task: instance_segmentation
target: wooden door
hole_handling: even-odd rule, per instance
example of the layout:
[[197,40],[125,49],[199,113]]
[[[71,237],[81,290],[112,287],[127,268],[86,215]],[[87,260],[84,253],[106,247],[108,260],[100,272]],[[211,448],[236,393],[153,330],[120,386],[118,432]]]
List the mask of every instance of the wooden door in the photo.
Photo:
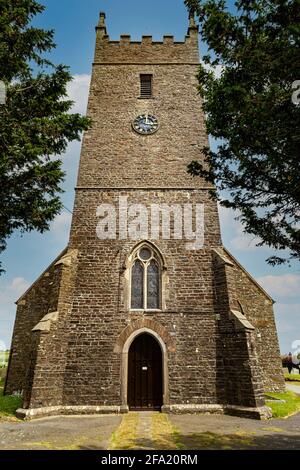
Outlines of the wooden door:
[[128,361],[128,405],[131,410],[160,410],[163,403],[162,394],[162,354],[160,346],[156,340],[150,334],[142,334],[134,340],[129,350]]

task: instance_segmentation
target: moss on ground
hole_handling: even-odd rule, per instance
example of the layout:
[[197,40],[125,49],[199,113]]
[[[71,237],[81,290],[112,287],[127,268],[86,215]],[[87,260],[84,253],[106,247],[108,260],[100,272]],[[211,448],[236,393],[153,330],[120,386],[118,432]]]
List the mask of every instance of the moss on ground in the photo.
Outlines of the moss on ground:
[[137,432],[139,419],[138,413],[129,413],[123,416],[122,421],[120,425],[114,433],[112,434],[109,445],[108,450],[125,450],[136,449]]
[[264,427],[260,429],[263,431],[269,431],[273,432],[280,433],[284,432],[284,429],[280,428],[281,427],[270,426],[268,427]]
[[160,413],[154,413],[152,416],[152,436],[153,442],[155,449],[160,450],[173,450],[184,449],[184,447],[180,440],[180,436],[179,432],[175,426],[171,422],[166,414]]
[[233,434],[223,434],[211,432],[206,432],[189,434],[182,440],[185,445],[185,449],[202,450],[222,450],[243,449],[247,449],[254,445],[253,440],[253,435],[256,433],[240,431]]
[[[180,441],[180,436],[178,431],[174,425],[171,422],[166,414],[160,413],[153,413],[151,416],[151,426],[149,438],[149,445],[156,450],[173,450],[184,449],[183,445]],[[140,447],[138,432],[139,422],[140,417],[138,413],[130,413],[123,416],[121,424],[111,437],[108,449],[111,450],[138,450]]]
[[[284,418],[292,415],[300,411],[300,396],[294,392],[289,391],[282,393],[269,392],[266,396],[266,403],[272,410],[273,418]],[[279,400],[283,400],[283,402],[272,401],[268,401],[268,397],[274,398]]]
[[89,438],[82,436],[84,437],[79,437],[74,439],[72,442],[68,443],[63,443],[61,439],[59,443],[54,440],[52,441],[41,441],[27,442],[23,445],[29,448],[30,449],[35,448],[48,450],[71,451],[75,451],[80,450],[89,442]]

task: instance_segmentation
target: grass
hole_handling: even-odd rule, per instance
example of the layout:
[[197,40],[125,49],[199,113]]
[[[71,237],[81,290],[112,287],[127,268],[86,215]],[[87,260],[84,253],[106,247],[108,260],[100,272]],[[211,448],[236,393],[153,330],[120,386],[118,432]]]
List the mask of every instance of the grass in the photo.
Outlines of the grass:
[[1,385],[1,380],[3,384],[6,376],[7,368],[5,367],[0,367],[0,383]]
[[139,435],[139,428],[140,418],[138,413],[130,413],[123,416],[121,424],[113,434],[112,433],[108,450],[134,450],[141,449],[141,446],[146,445],[147,449],[149,444],[153,449],[162,450],[173,450],[184,449],[184,446],[181,444],[179,432],[171,422],[166,414],[160,413],[153,413],[151,416],[151,429],[149,429],[149,437],[145,440],[150,442],[141,442],[141,438]]
[[300,384],[300,374],[293,374],[285,373],[284,375],[285,381],[299,382]]
[[73,443],[70,443],[62,446],[62,442],[60,438],[59,442],[55,441],[42,441],[28,442],[23,445],[25,445],[31,449],[32,448],[37,448],[40,450],[51,450],[66,451],[64,450],[71,451],[75,451],[80,450],[85,446],[88,441],[88,437],[81,437],[74,439]]
[[254,446],[253,440],[256,432],[249,432],[239,431],[235,433],[231,434],[223,434],[211,432],[207,432],[197,433],[190,434],[183,439],[185,443],[185,449],[192,450],[225,450],[244,449],[248,449],[249,447]]
[[[279,393],[269,392],[266,396],[266,403],[272,410],[273,418],[284,418],[292,415],[300,411],[300,397],[298,394],[288,391],[283,393]],[[268,401],[268,397],[274,398],[280,400],[284,400],[284,402]]]
[[152,438],[154,443],[155,449],[164,450],[173,450],[184,449],[184,447],[180,440],[180,436],[179,432],[175,426],[171,422],[166,414],[160,413],[156,413],[152,415]]
[[3,367],[6,367],[8,363],[9,357],[9,350],[5,351],[2,351],[1,349],[0,354],[0,368],[2,364],[3,365],[5,366]]
[[22,401],[21,397],[17,396],[3,396],[4,382],[4,378],[0,378],[0,419],[15,418],[15,412],[21,405]]
[[139,418],[138,413],[129,413],[123,416],[122,421],[120,425],[114,433],[112,434],[109,445],[108,450],[123,450],[136,449],[137,430],[138,426]]

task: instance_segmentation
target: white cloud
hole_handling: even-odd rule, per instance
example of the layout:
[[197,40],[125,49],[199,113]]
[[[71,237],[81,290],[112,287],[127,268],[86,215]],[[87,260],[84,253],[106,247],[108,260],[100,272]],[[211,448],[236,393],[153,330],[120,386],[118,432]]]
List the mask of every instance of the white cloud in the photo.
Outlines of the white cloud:
[[276,322],[277,329],[279,336],[281,351],[283,354],[287,354],[289,352],[294,352],[295,346],[295,342],[300,341],[300,303],[289,304],[285,303],[279,303],[274,306]]
[[[73,81],[68,84],[68,98],[75,102],[69,113],[79,113],[85,115],[86,113],[91,77],[92,76],[85,74],[73,76]],[[64,190],[68,192],[73,190],[76,180],[77,171],[81,145],[81,143],[77,141],[69,142],[68,148],[62,158],[63,164],[63,168],[66,173],[66,179],[64,183]],[[54,242],[59,242],[67,244],[68,240],[72,216],[69,212],[64,211],[55,218],[51,225],[50,232],[53,237]]]
[[72,215],[68,212],[64,211],[55,218],[51,225],[51,227],[50,231],[55,241],[65,242],[67,245],[72,217]]
[[209,71],[213,71],[215,76],[215,78],[220,78],[223,70],[224,70],[224,66],[222,65],[211,66],[210,64],[207,64],[202,61],[201,62],[201,63],[206,70]]
[[252,235],[244,233],[244,228],[242,224],[237,221],[236,222],[236,235],[231,241],[231,245],[234,249],[242,251],[250,251],[257,250],[257,244],[260,240],[256,237]]
[[[293,304],[285,303],[276,303],[275,305],[276,313],[283,316],[288,314],[295,315],[299,315],[299,322],[300,320],[300,303],[291,303]],[[299,333],[300,335],[300,330]]]
[[10,290],[13,292],[20,294],[25,291],[29,287],[29,283],[22,277],[17,277],[13,279],[10,286]]
[[1,278],[0,285],[0,341],[6,345],[4,346],[0,346],[4,349],[8,348],[11,337],[14,319],[15,317],[16,307],[15,303],[22,294],[27,290],[30,285],[23,277],[16,277],[9,281],[5,281]]
[[91,76],[86,74],[80,75],[73,75],[73,81],[68,84],[68,97],[75,102],[70,112],[73,113],[79,113],[84,115],[86,114],[88,98]]
[[28,288],[30,284],[22,277],[16,277],[10,282],[8,282],[2,281],[0,285],[0,301],[2,307],[4,304],[8,302],[15,302]]
[[244,226],[240,221],[235,218],[239,216],[239,211],[233,211],[232,209],[228,209],[223,206],[219,204],[219,213],[221,225],[222,229],[226,230],[226,233],[230,233],[229,248],[240,251],[251,251],[259,249],[256,245],[259,241],[259,239],[249,234],[244,233]]
[[265,289],[271,295],[277,297],[293,297],[300,296],[300,275],[287,273],[282,275],[268,275],[258,278],[258,281]]
[[[72,80],[67,87],[68,98],[75,103],[69,112],[72,113],[78,113],[84,115],[86,115],[91,76],[86,74],[74,75]],[[81,142],[75,140],[69,143],[65,153],[59,156],[53,156],[54,159],[61,158],[63,162],[63,169],[66,173],[66,182],[70,180],[71,176],[71,187],[66,187],[66,183],[64,185],[64,189],[68,191],[74,188],[77,173],[79,158],[81,146]]]
[[234,220],[234,213],[232,210],[228,209],[223,206],[218,202],[218,207],[220,220],[222,227],[225,227],[232,226],[233,223],[237,223]]
[[[87,106],[91,76],[86,74],[81,75],[73,75],[73,81],[68,84],[68,98],[75,102],[74,104],[69,113],[79,113],[85,115]],[[65,180],[63,186],[64,191],[67,193],[73,192],[74,187],[76,184],[77,173],[81,146],[81,142],[75,141],[69,143],[66,152],[61,157],[63,164],[63,169],[66,174]],[[50,234],[54,243],[59,243],[67,246],[68,241],[72,216],[70,213],[65,210],[55,218],[50,227]],[[72,208],[69,199],[65,206],[70,210]],[[56,160],[57,156],[54,157]]]

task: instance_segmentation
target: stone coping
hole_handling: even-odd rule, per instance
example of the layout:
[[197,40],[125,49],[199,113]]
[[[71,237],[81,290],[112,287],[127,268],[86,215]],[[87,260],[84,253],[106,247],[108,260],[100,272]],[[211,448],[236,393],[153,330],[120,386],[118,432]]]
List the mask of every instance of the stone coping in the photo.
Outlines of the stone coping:
[[69,415],[88,415],[115,414],[119,414],[123,412],[122,406],[52,406],[50,407],[33,408],[25,409],[20,408],[16,410],[16,415],[18,418],[27,420],[50,416]]
[[[177,404],[173,405],[164,405],[162,408],[162,412],[173,414],[226,414],[240,417],[264,420],[272,418],[272,413],[270,408],[266,406],[258,407],[247,407],[232,405],[210,404]],[[115,414],[120,414],[127,413],[129,410],[127,406],[119,406],[58,406],[24,409],[18,409],[16,412],[16,416],[21,419],[28,420],[51,416],[88,415]]]

